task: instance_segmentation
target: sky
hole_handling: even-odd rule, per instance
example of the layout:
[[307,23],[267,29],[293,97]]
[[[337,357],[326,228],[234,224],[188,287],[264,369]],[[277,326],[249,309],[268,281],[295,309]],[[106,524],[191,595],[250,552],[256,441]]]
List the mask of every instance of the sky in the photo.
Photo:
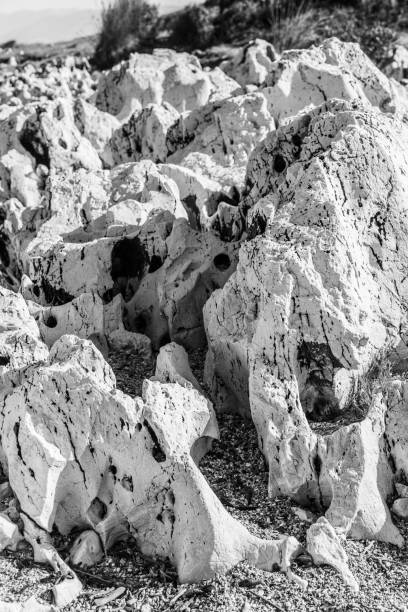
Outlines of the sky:
[[[48,9],[99,9],[101,5],[102,0],[0,0],[0,13],[23,11],[32,11]],[[153,3],[158,4],[163,11],[168,6],[172,6],[176,5],[181,7],[192,2],[188,0],[157,0]]]

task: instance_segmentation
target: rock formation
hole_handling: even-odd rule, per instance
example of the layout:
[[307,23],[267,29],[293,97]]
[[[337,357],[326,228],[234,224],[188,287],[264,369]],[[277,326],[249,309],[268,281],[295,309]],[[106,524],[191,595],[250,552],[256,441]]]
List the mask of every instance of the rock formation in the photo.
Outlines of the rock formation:
[[[97,562],[120,538],[131,538],[143,554],[171,559],[182,582],[205,580],[243,560],[268,571],[276,565],[291,576],[290,561],[301,551],[298,541],[289,536],[267,541],[254,536],[225,510],[201,472],[198,464],[219,434],[215,409],[236,411],[253,419],[269,469],[269,495],[287,495],[324,516],[308,529],[307,547],[316,564],[331,563],[356,590],[341,543],[345,536],[403,544],[387,503],[397,491],[391,511],[402,518],[408,515],[406,432],[407,300],[408,96],[404,87],[378,70],[357,46],[331,39],[312,49],[276,54],[271,44],[257,39],[220,68],[203,69],[195,56],[166,50],[137,55],[99,76],[78,60],[1,68],[0,80],[0,464],[20,511],[22,534],[8,515],[0,515],[0,547],[15,546],[22,535],[32,544],[36,559],[50,563],[66,577],[53,593],[61,607],[82,586],[52,545],[53,528],[66,536],[74,529],[81,532],[71,547],[70,563],[86,567]],[[156,376],[144,381],[141,398],[121,393],[106,358],[111,351],[156,364]],[[186,350],[207,346],[204,391],[190,369]],[[390,360],[392,375],[380,377],[384,360]],[[388,73],[403,79],[393,63]]]

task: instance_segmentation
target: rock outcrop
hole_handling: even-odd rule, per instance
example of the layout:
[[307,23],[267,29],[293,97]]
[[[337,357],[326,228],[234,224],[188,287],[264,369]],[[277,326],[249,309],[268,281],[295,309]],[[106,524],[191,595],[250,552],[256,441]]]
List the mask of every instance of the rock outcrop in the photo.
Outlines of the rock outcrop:
[[[337,432],[321,443],[312,431],[307,420],[328,420],[350,408],[359,380],[381,353],[401,344],[406,323],[405,260],[407,227],[406,196],[408,185],[405,172],[408,131],[400,121],[358,104],[332,101],[289,122],[264,142],[249,161],[244,211],[254,204],[247,217],[251,240],[241,245],[237,270],[222,291],[215,292],[204,308],[208,341],[207,380],[221,401],[251,414],[259,432],[261,447],[269,462],[271,494],[284,493],[304,500],[315,499],[324,491],[325,469],[331,475],[342,450],[349,454],[352,473],[360,472],[355,493],[339,489],[341,513],[344,519],[345,503],[354,506],[345,530],[400,542],[401,538],[389,525],[389,513],[384,502],[387,491],[380,489],[387,476],[377,480],[382,461],[378,446],[384,426],[360,424]],[[358,510],[361,486],[368,475],[374,480],[366,485],[383,508],[380,514],[367,502],[367,512]],[[330,493],[331,504],[338,505],[335,494]],[[366,418],[375,420],[373,408]]]

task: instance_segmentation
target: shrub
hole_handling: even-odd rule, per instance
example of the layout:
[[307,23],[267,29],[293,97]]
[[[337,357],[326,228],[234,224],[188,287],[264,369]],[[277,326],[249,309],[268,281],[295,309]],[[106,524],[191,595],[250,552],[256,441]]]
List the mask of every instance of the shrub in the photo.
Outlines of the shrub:
[[151,5],[144,0],[114,0],[102,8],[102,25],[92,62],[97,69],[106,69],[128,57],[131,52],[142,50],[151,50],[156,39],[158,19],[158,11],[156,7]]
[[176,48],[199,49],[205,48],[212,44],[215,31],[212,12],[204,6],[194,5],[185,8],[184,10],[179,12],[173,21],[172,26],[172,31],[169,40],[170,45]]

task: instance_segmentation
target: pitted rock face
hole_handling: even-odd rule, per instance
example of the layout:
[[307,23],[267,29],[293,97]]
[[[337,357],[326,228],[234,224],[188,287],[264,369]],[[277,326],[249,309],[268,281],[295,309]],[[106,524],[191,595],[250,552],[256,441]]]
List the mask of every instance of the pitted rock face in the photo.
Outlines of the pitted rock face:
[[[114,374],[92,343],[70,336],[64,336],[51,348],[49,365],[26,368],[14,390],[2,389],[0,401],[0,426],[3,454],[0,460],[20,504],[25,521],[48,533],[55,525],[61,533],[67,534],[75,527],[92,528],[107,549],[124,535],[132,535],[142,553],[152,556],[168,557],[175,564],[181,581],[188,582],[210,578],[244,559],[270,571],[276,562],[285,572],[300,547],[293,537],[276,541],[259,539],[253,536],[225,511],[191,457],[191,448],[204,435],[209,436],[208,426],[214,417],[209,401],[177,374],[182,384],[145,381],[142,398],[133,399],[116,390]],[[99,540],[85,532],[83,543],[76,541],[71,560],[88,565],[100,557]],[[52,418],[56,410],[59,418]]]
[[[406,206],[408,187],[406,175],[408,132],[404,124],[377,111],[343,102],[329,102],[321,107],[293,120],[269,137],[253,156],[249,166],[247,205],[268,199],[263,233],[241,246],[238,268],[223,289],[214,293],[204,308],[209,348],[207,363],[208,380],[216,394],[232,396],[243,411],[250,411],[260,434],[262,447],[270,465],[270,491],[303,496],[316,480],[316,466],[308,460],[315,455],[315,440],[306,419],[333,417],[348,407],[358,378],[384,349],[398,345],[406,325],[406,289],[408,210]],[[301,144],[292,142],[294,134],[299,135]],[[258,203],[249,217],[256,218]]]

